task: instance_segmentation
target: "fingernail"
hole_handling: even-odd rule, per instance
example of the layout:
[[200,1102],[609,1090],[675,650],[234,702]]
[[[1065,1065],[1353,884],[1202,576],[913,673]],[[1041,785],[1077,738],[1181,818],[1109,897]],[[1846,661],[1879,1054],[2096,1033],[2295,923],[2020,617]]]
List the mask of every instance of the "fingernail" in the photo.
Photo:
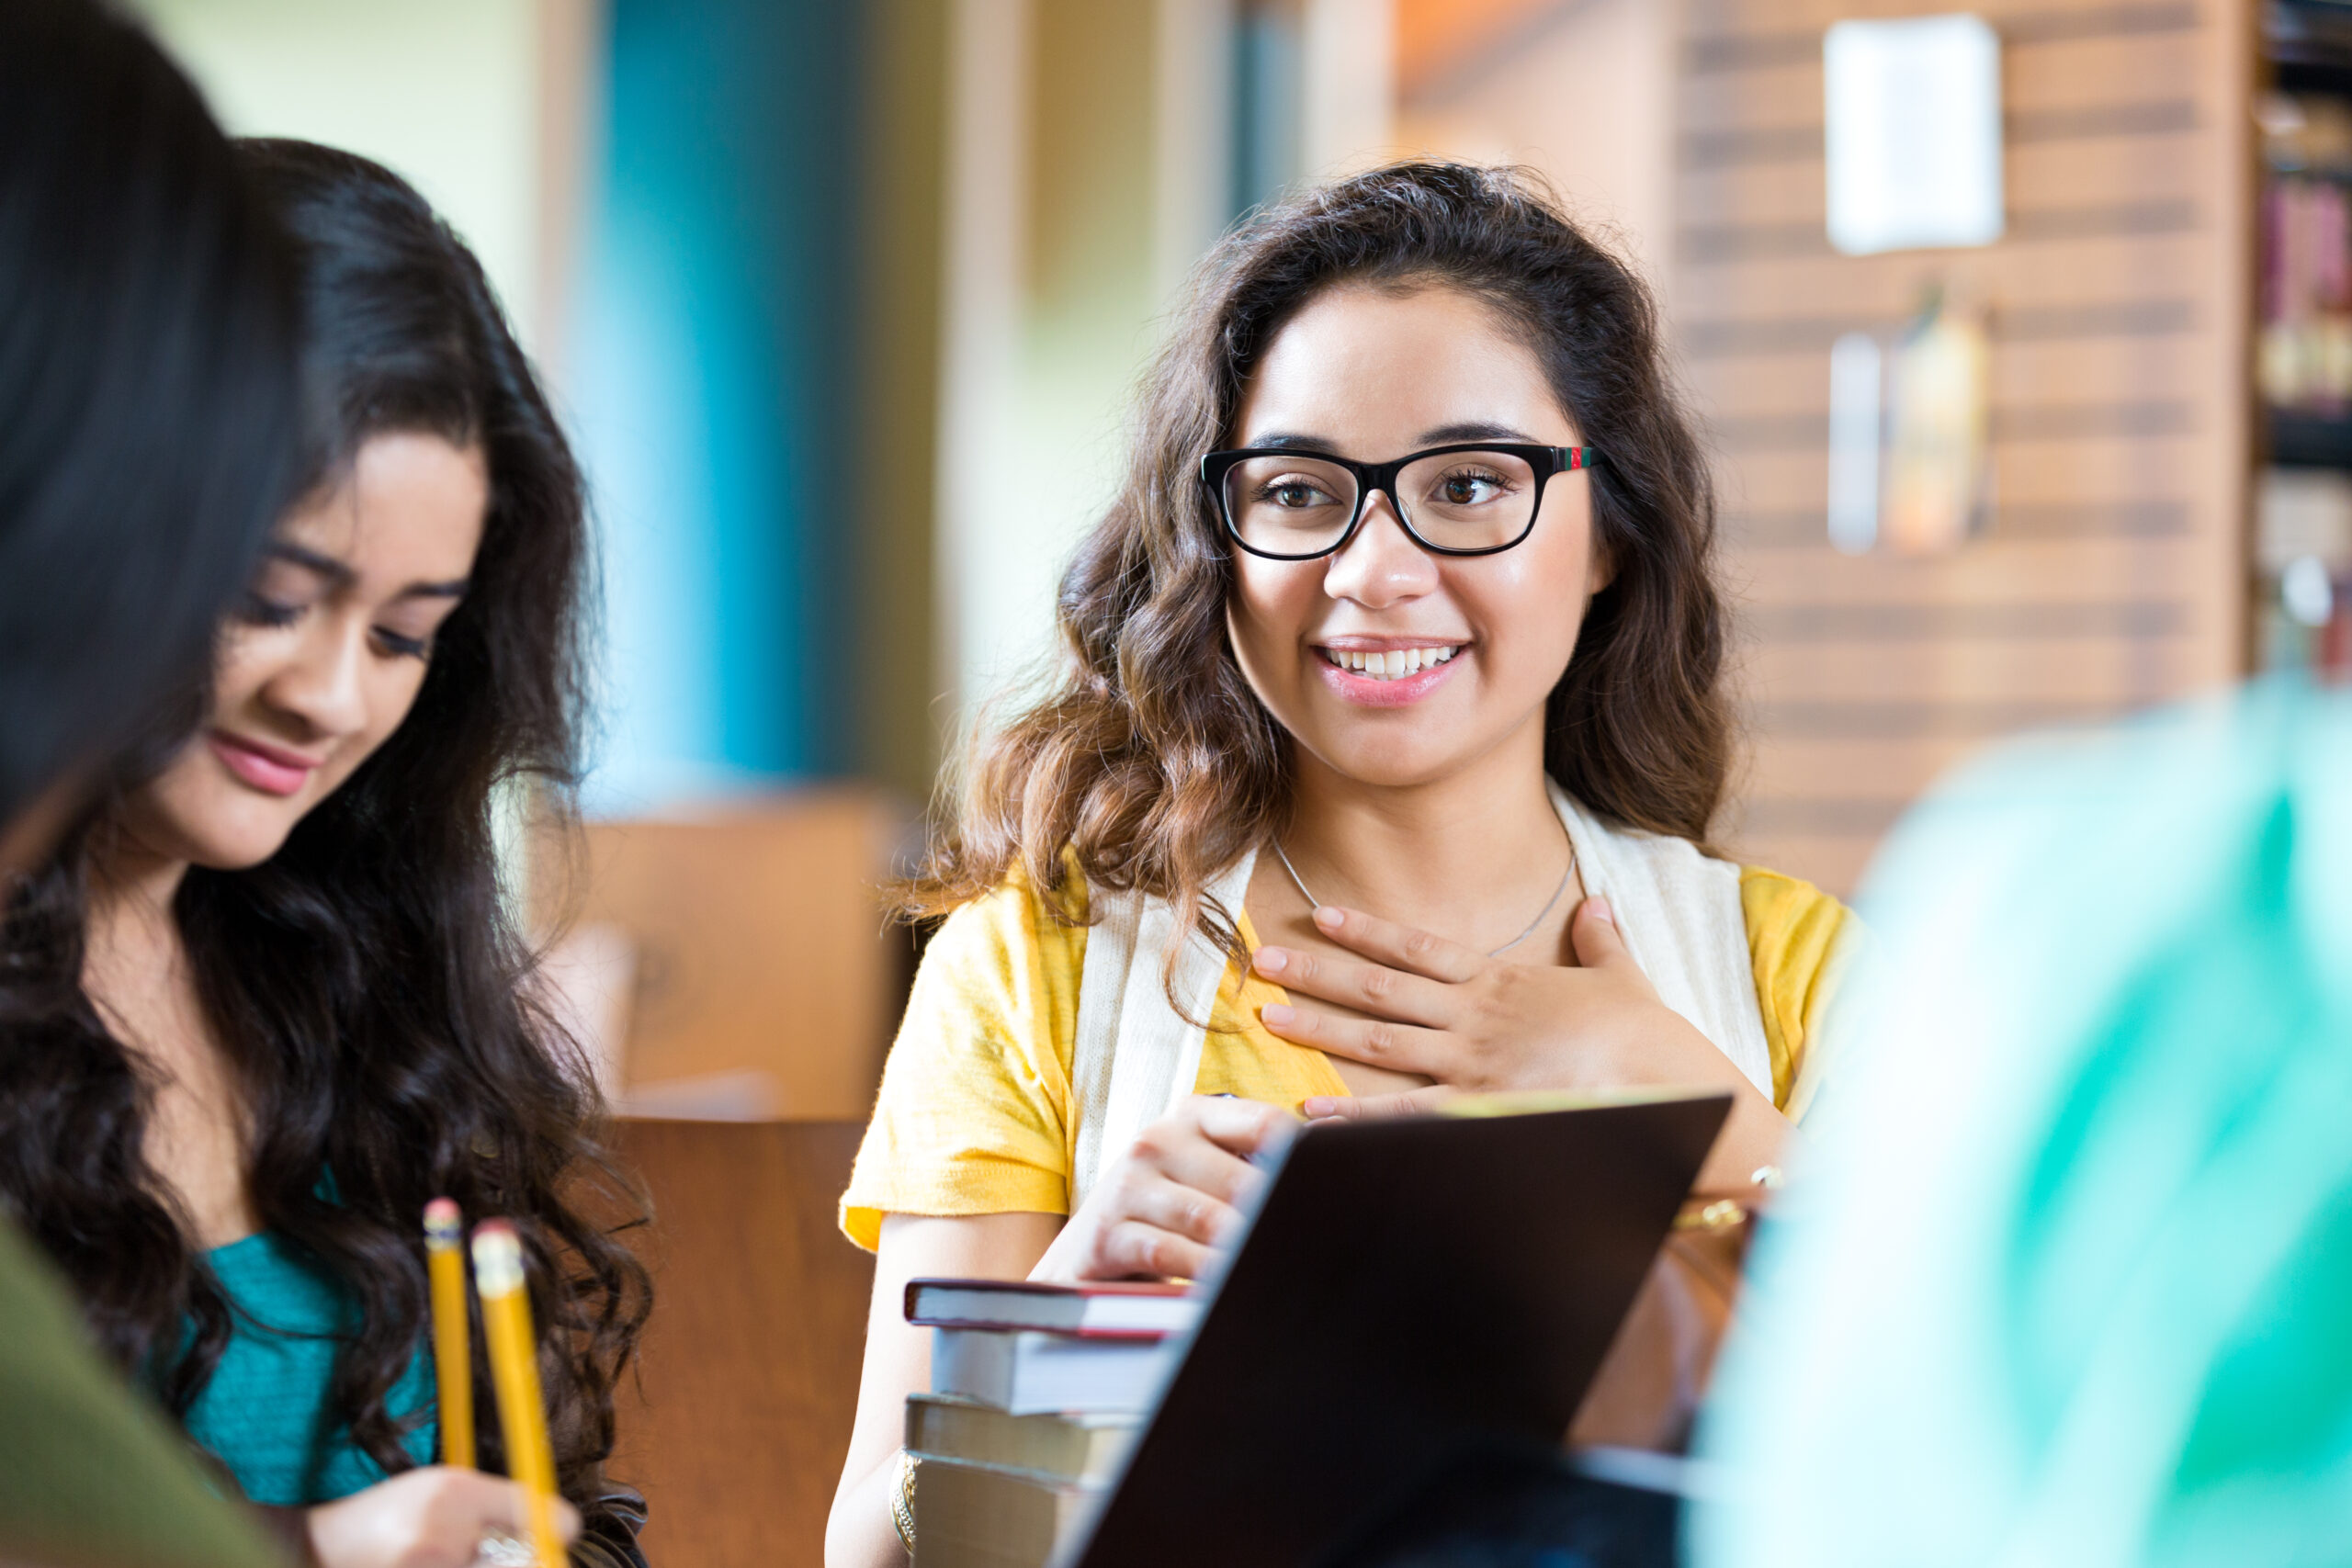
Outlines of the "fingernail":
[[1272,1029],[1293,1024],[1296,1016],[1295,1009],[1281,1004],[1267,1004],[1260,1010],[1261,1021]]
[[1301,1112],[1309,1121],[1329,1118],[1336,1113],[1336,1100],[1329,1097],[1309,1097],[1301,1101]]
[[1606,898],[1600,896],[1594,896],[1587,900],[1587,908],[1595,918],[1606,923],[1613,924],[1613,913]]
[[1278,974],[1286,966],[1287,955],[1282,949],[1272,947],[1261,947],[1255,952],[1252,958],[1253,968],[1259,973],[1268,975]]
[[1344,911],[1330,906],[1321,906],[1314,911],[1312,919],[1319,928],[1329,931],[1336,931],[1344,923]]

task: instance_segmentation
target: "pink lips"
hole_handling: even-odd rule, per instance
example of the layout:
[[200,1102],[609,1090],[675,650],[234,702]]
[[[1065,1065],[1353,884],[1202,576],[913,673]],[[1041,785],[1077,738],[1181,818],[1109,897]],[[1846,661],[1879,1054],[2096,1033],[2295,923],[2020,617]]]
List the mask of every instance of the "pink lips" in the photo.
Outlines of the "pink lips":
[[224,766],[243,784],[266,794],[282,797],[290,796],[300,790],[320,763],[300,755],[215,730],[207,739]]
[[1343,669],[1318,656],[1315,661],[1320,674],[1334,692],[1345,701],[1370,707],[1402,707],[1424,699],[1445,682],[1464,662],[1469,650],[1466,647],[1452,660],[1401,678],[1381,680]]

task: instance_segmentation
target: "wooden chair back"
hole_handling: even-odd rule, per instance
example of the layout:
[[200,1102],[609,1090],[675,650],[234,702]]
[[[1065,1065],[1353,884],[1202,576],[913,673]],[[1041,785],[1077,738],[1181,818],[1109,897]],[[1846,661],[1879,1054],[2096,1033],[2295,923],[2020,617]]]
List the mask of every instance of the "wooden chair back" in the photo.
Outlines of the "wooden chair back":
[[597,1047],[616,1077],[606,1086],[622,1111],[651,1116],[860,1120],[869,1112],[889,1031],[905,993],[910,951],[903,933],[887,928],[877,894],[906,818],[885,794],[847,785],[797,791],[689,820],[640,819],[591,824],[579,862],[547,865],[534,875],[543,925],[568,925],[566,948],[597,956],[554,966],[566,991],[607,989],[604,998],[572,998],[575,1014],[597,1015],[587,1033],[615,1036]]
[[863,1127],[859,1122],[621,1122],[618,1146],[650,1188],[656,1216],[645,1255],[655,1270],[654,1301],[638,1379],[622,1389],[613,1476],[645,1491],[650,1515],[644,1544],[650,1562],[706,1568],[755,1568],[821,1562],[825,1524],[854,1422],[873,1260],[839,1233],[834,1214]]

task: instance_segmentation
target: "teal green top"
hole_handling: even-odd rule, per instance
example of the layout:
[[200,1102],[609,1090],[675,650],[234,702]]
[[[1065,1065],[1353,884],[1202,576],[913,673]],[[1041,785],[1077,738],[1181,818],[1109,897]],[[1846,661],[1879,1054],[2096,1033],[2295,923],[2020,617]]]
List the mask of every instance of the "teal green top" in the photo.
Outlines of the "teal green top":
[[[215,1371],[186,1417],[187,1433],[226,1465],[249,1498],[265,1506],[309,1506],[346,1496],[387,1478],[383,1469],[356,1446],[331,1406],[330,1385],[340,1340],[356,1326],[356,1306],[347,1288],[332,1272],[269,1232],[211,1251],[209,1261],[221,1287],[238,1311],[232,1336]],[[422,1348],[387,1399],[395,1418],[424,1411],[426,1418],[405,1438],[406,1449],[419,1465],[432,1462],[436,1442],[433,1371],[428,1352]]]

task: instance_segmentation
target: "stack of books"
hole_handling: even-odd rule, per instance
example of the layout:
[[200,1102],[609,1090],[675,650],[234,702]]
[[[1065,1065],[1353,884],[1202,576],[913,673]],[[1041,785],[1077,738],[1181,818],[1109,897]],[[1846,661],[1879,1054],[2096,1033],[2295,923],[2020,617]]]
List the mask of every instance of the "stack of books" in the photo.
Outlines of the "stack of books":
[[1044,1568],[1060,1543],[1078,1532],[1110,1484],[1170,1366],[1170,1337],[1193,1325],[1203,1303],[1171,1284],[1108,1284],[1066,1287],[1017,1281],[915,1280],[907,1287],[906,1319],[933,1329],[932,1393],[909,1397],[904,1446],[914,1460],[915,1568]]

